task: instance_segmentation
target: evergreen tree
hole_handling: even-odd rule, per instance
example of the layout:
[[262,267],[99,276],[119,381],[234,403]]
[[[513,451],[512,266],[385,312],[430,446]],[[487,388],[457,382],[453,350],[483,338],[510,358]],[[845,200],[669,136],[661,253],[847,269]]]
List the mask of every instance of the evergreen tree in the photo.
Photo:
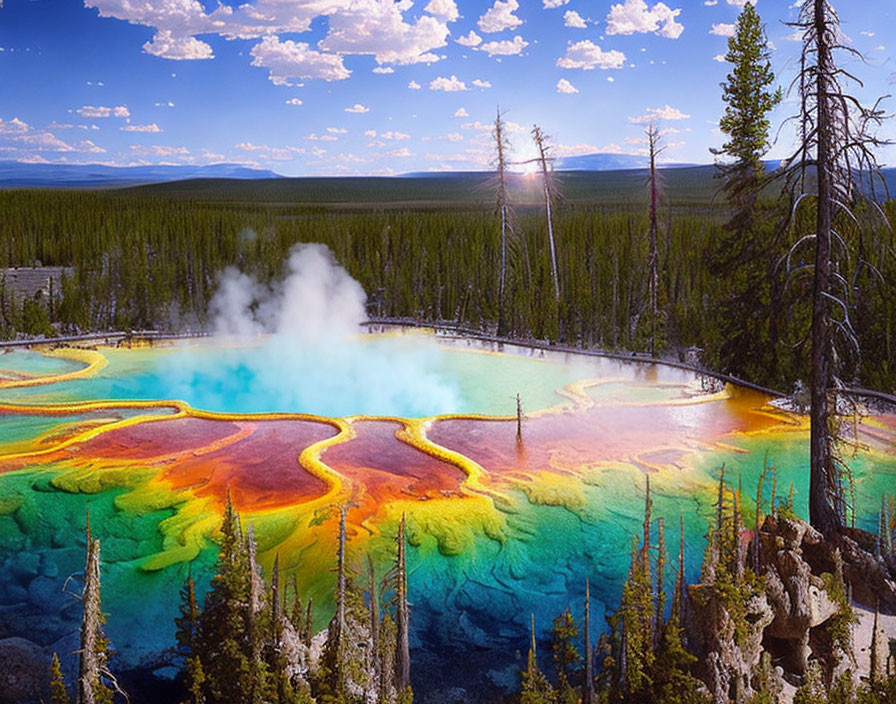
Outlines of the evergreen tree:
[[177,628],[176,639],[181,654],[184,658],[184,667],[183,671],[186,689],[190,694],[190,704],[203,704],[204,700],[203,690],[205,679],[200,658],[196,650],[197,646],[200,613],[195,594],[195,584],[192,576],[188,576],[187,582],[181,590],[181,597],[180,616],[174,620]]
[[49,685],[50,691],[50,704],[71,704],[71,700],[65,686],[58,654],[54,651],[50,669],[50,681]]
[[578,636],[578,628],[568,606],[564,612],[554,619],[553,626],[553,653],[558,679],[557,697],[560,704],[575,704],[578,700],[578,693],[571,683],[581,658],[573,643]]
[[722,148],[712,152],[723,159],[717,163],[717,172],[723,182],[722,189],[733,212],[712,252],[709,264],[711,273],[729,279],[728,291],[719,302],[716,313],[720,346],[712,361],[726,371],[747,378],[759,378],[763,368],[773,379],[777,365],[779,289],[775,268],[782,253],[771,220],[757,217],[761,209],[758,200],[767,179],[762,161],[770,146],[768,113],[782,101],[782,90],[774,88],[775,78],[770,62],[770,51],[762,22],[753,4],[748,2],[739,15],[733,36],[729,38],[725,60],[733,66],[722,86],[725,111],[720,121],[720,129],[728,138]]
[[522,673],[522,679],[521,704],[554,704],[556,694],[547,679],[538,667],[534,619],[534,613],[531,617],[531,639],[526,668]]
[[251,661],[252,647],[249,639],[250,569],[238,515],[228,494],[226,509],[221,531],[222,539],[216,573],[206,596],[199,624],[197,649],[206,679],[206,698],[214,704],[252,704],[250,682],[253,670]]

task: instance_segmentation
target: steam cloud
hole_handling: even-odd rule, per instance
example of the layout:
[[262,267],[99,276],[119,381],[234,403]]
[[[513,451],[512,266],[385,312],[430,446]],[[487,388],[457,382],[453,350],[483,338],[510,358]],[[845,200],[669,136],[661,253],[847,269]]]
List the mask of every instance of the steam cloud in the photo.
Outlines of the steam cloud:
[[235,268],[228,268],[219,276],[219,286],[210,304],[213,330],[221,345],[186,349],[167,362],[163,375],[167,396],[174,395],[206,410],[254,412],[267,411],[305,412],[336,416],[359,414],[420,416],[457,411],[460,405],[460,391],[439,370],[445,368],[440,358],[446,353],[434,342],[413,335],[387,339],[363,336],[359,325],[365,320],[366,296],[361,286],[337,262],[328,248],[320,244],[299,244],[291,250],[283,280],[268,287]]

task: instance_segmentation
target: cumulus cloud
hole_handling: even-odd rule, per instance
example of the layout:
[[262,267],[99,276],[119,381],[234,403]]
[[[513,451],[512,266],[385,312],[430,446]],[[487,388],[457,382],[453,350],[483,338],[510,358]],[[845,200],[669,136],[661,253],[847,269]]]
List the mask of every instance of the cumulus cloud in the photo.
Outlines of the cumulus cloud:
[[714,23],[709,32],[709,34],[726,37],[730,37],[734,35],[735,29],[735,24],[718,23]]
[[[379,134],[379,137],[386,140],[398,141],[410,139],[410,135],[399,131],[387,131]],[[376,137],[376,134],[372,135]]]
[[469,114],[464,107],[460,107],[453,115],[453,117],[458,118],[470,117],[469,116]]
[[345,112],[350,113],[359,114],[368,113],[370,109],[362,104],[357,103],[352,106],[345,108]]
[[606,69],[618,69],[624,66],[626,59],[625,55],[617,50],[603,51],[600,47],[589,40],[585,40],[570,44],[567,48],[566,56],[558,59],[555,64],[561,68],[591,70],[595,68]]
[[201,60],[214,58],[212,47],[207,43],[191,36],[179,36],[174,34],[172,30],[160,30],[154,36],[151,42],[146,42],[142,47],[143,51],[149,54],[163,58],[175,60]]
[[441,17],[450,22],[456,21],[459,16],[458,8],[454,0],[432,0],[424,9],[424,11],[436,16]]
[[676,108],[671,107],[667,103],[664,107],[656,108],[647,108],[643,115],[634,117],[629,117],[629,122],[636,124],[643,124],[663,120],[682,120],[691,118],[689,114],[685,114]]
[[576,28],[585,29],[587,26],[585,19],[580,16],[575,10],[569,10],[564,13],[564,26],[571,28]]
[[158,133],[163,131],[153,122],[152,124],[140,125],[125,125],[120,128],[121,131],[130,132],[153,133]]
[[726,56],[725,54],[718,54],[713,57],[714,61],[718,62],[723,63],[727,61]]
[[482,43],[482,38],[471,29],[467,35],[463,35],[456,39],[456,43],[460,44],[467,47],[475,47]]
[[430,63],[440,60],[431,50],[446,45],[449,32],[446,23],[430,16],[421,16],[412,24],[404,21],[403,11],[410,7],[410,3],[387,0],[356,0],[351,5],[351,11],[337,13],[329,17],[329,33],[318,45],[322,50],[347,54],[372,54],[378,63],[394,63],[404,65],[418,63]]
[[560,7],[564,5],[568,4],[569,0],[543,0],[543,5],[545,9],[551,9]]
[[429,82],[429,86],[430,90],[439,91],[451,92],[468,90],[466,84],[462,81],[458,79],[455,75],[451,75],[450,78],[438,77]]
[[303,104],[302,100],[298,98],[290,98],[292,99],[287,99],[284,103],[288,105],[299,106]]
[[75,112],[83,117],[92,118],[106,118],[111,117],[130,118],[130,112],[126,106],[117,106],[113,107],[84,105],[76,110]]
[[524,48],[530,44],[517,34],[512,40],[505,40],[486,42],[476,47],[476,50],[485,52],[490,56],[501,56],[520,55]]
[[510,29],[514,29],[524,22],[513,13],[520,8],[517,0],[495,0],[494,5],[485,12],[479,19],[477,24],[481,31],[485,33],[495,33]]
[[563,94],[572,94],[579,93],[579,90],[572,85],[567,79],[563,78],[557,82],[556,87],[556,92]]
[[412,90],[420,90],[422,86],[414,80],[411,80],[408,85],[408,88]]
[[676,17],[681,13],[681,9],[672,9],[662,2],[656,3],[651,9],[644,0],[625,0],[625,3],[612,5],[606,19],[607,23],[607,35],[628,35],[636,33],[655,33],[670,39],[677,39],[684,30],[684,26],[676,21]]
[[323,53],[311,49],[308,43],[287,40],[282,42],[275,36],[268,36],[252,48],[250,52],[253,58],[252,65],[267,68],[269,72],[269,79],[276,85],[294,85],[295,80],[308,79],[322,79],[326,81],[345,80],[352,74],[344,65],[342,57],[337,54]]
[[484,89],[487,88],[491,88],[492,84],[488,81],[483,80],[479,79],[475,79],[471,82],[473,86]]
[[377,66],[372,69],[372,73],[379,74],[390,74],[394,73],[394,69],[390,66]]
[[446,22],[455,20],[456,6],[453,0],[432,0],[428,7],[430,14],[407,20],[404,16],[414,4],[408,0],[315,0],[286,3],[282,0],[256,0],[234,5],[222,3],[208,11],[200,0],[137,1],[133,0],[85,0],[85,6],[97,9],[101,17],[113,18],[153,28],[156,36],[143,49],[149,53],[168,59],[200,59],[214,58],[210,45],[198,39],[197,35],[215,35],[228,39],[279,39],[280,35],[308,32],[316,18],[326,17],[328,33],[319,43],[318,49],[328,53],[373,55],[379,63],[406,64],[439,60],[431,51],[445,45],[449,32]]

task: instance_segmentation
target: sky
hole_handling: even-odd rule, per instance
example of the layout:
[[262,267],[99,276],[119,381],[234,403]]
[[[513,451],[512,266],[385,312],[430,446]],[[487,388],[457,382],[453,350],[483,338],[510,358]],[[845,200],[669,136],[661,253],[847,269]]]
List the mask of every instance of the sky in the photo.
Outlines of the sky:
[[[492,156],[491,126],[500,107],[509,130],[514,162],[525,162],[535,156],[530,133],[535,123],[549,136],[555,157],[602,152],[642,154],[645,124],[655,118],[664,134],[666,162],[711,163],[710,149],[724,142],[716,124],[723,111],[720,84],[730,69],[723,56],[743,0],[618,0],[167,0],[0,0],[0,161],[94,163],[113,165],[240,163],[289,175],[384,175],[428,171],[488,169]],[[845,42],[864,54],[864,61],[843,54],[841,63],[864,82],[854,90],[867,103],[896,90],[896,2],[892,0],[837,0]],[[779,82],[786,89],[795,74],[799,40],[785,23],[799,13],[793,0],[760,0],[756,6],[765,23]],[[773,112],[773,159],[788,156],[794,139],[784,122],[797,108],[792,94]],[[881,149],[880,161],[896,164],[896,146]],[[879,135],[896,141],[896,120],[890,120]],[[888,112],[896,112],[896,98],[883,102]]]

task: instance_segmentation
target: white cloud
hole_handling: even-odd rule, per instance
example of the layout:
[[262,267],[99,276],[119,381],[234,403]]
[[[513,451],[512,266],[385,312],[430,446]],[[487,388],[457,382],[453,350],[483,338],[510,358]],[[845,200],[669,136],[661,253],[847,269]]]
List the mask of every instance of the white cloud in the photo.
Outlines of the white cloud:
[[727,61],[726,56],[725,54],[718,54],[713,57],[713,60],[717,62],[723,63]]
[[564,13],[564,24],[566,27],[573,28],[585,29],[587,26],[585,19],[580,16],[575,10],[569,10]]
[[464,107],[460,107],[454,114],[453,117],[458,118],[470,117],[469,116],[469,114]]
[[450,22],[456,21],[459,16],[458,8],[454,0],[432,0],[424,9],[424,11],[436,16],[441,17]]
[[861,31],[860,34],[862,35],[870,38],[875,36],[875,32],[873,31]]
[[348,113],[361,114],[369,112],[369,108],[361,104],[357,103],[352,106],[345,108],[344,111]]
[[394,73],[394,69],[390,66],[377,66],[372,69],[372,73],[379,74],[390,74]]
[[372,54],[378,63],[394,63],[399,64],[430,63],[440,60],[431,50],[446,45],[449,30],[446,23],[430,16],[419,16],[412,25],[404,21],[403,12],[411,7],[411,3],[404,0],[398,3],[391,0],[354,0],[347,11],[329,15],[329,33],[318,45],[323,50],[346,54]]
[[130,112],[126,106],[116,106],[114,107],[85,105],[75,111],[83,117],[94,118],[102,118],[115,117],[130,118]]
[[364,136],[368,137],[369,138],[376,138],[377,134],[376,130],[369,129],[364,132]]
[[556,85],[556,92],[564,94],[572,94],[579,93],[579,90],[572,85],[567,79],[561,78]]
[[405,158],[414,156],[414,153],[410,151],[406,146],[401,148],[381,153],[381,156],[385,157],[398,158]]
[[120,128],[121,131],[129,132],[158,133],[163,131],[153,122],[152,124],[142,125],[127,125]]
[[326,130],[328,133],[335,134],[345,134],[347,133],[347,129],[343,128],[331,127],[327,127]]
[[545,9],[551,9],[560,7],[564,5],[568,4],[569,0],[543,0],[543,5]]
[[420,90],[422,86],[414,80],[411,80],[408,85],[408,88],[412,90]]
[[410,135],[399,131],[386,131],[388,132],[383,132],[379,135],[381,139],[396,141],[398,141],[410,139]]
[[513,13],[519,8],[519,4],[517,0],[495,0],[494,5],[485,12],[479,19],[477,24],[481,31],[485,33],[494,33],[510,29],[514,29],[524,22]]
[[714,6],[718,4],[718,0],[704,0],[703,4],[705,5],[703,6]]
[[[100,17],[110,17],[155,29],[154,41],[144,46],[146,51],[165,58],[212,58],[211,46],[197,39],[197,35],[215,35],[228,39],[272,39],[279,42],[280,35],[308,32],[316,18],[325,16],[329,30],[316,47],[326,53],[374,55],[378,63],[406,64],[439,60],[431,51],[445,44],[449,31],[444,20],[428,15],[405,21],[405,15],[412,7],[410,0],[254,0],[236,4],[208,3],[213,9],[207,12],[201,0],[85,0],[85,6],[98,9]],[[433,0],[429,7],[443,13],[446,19],[452,15],[453,0]]]
[[530,44],[517,34],[512,40],[504,40],[488,42],[482,44],[475,49],[486,52],[489,56],[501,56],[520,55],[524,48]]
[[437,137],[437,139],[452,142],[460,142],[464,139],[462,134],[456,132],[453,132]]
[[718,23],[714,23],[709,32],[709,34],[726,37],[733,37],[735,30],[735,24]]
[[154,105],[156,107],[168,107],[172,108],[176,105],[171,101],[166,101],[168,102],[155,102]]
[[430,90],[451,92],[468,90],[466,84],[458,79],[455,75],[451,75],[451,78],[439,77],[430,81],[429,86]]
[[289,40],[281,42],[276,36],[268,36],[252,48],[250,53],[253,57],[252,65],[267,68],[269,72],[269,79],[276,85],[293,85],[292,81],[299,79],[321,79],[331,81],[347,79],[351,73],[344,65],[342,57],[336,54],[316,52],[306,43]]
[[663,120],[678,120],[689,119],[690,115],[682,113],[681,111],[668,105],[660,108],[647,108],[644,115],[633,117],[629,117],[629,122],[636,124],[643,124]]
[[488,81],[478,79],[474,79],[472,82],[473,86],[484,89],[492,87],[492,84]]
[[552,145],[552,151],[555,156],[562,157],[576,156],[595,153],[599,151],[606,152],[606,149],[600,150],[595,146],[587,143],[579,143],[571,145],[557,144]]
[[617,50],[604,51],[598,46],[589,40],[583,40],[568,46],[566,56],[557,60],[556,65],[561,68],[591,70],[595,68],[607,69],[616,68],[623,68],[626,58],[623,53]]
[[285,104],[296,106],[302,105],[303,103],[302,99],[296,98],[292,98],[285,101]]
[[175,60],[201,60],[214,58],[212,47],[208,44],[191,36],[179,36],[174,34],[172,30],[159,30],[154,36],[151,42],[146,42],[142,47],[143,51],[154,56]]
[[475,47],[482,43],[482,38],[471,29],[468,35],[463,35],[456,39],[456,43],[469,47]]
[[743,8],[748,1],[751,1],[754,6],[756,5],[758,0],[727,0],[727,4],[733,6]]
[[187,155],[191,152],[185,147],[178,147],[163,145],[130,145],[130,148],[134,153],[142,155],[162,156]]
[[624,4],[618,4],[612,5],[606,19],[607,23],[607,35],[628,35],[636,33],[647,33],[652,32],[671,39],[677,39],[684,30],[684,26],[676,21],[676,17],[681,13],[680,9],[672,9],[662,2],[657,3],[650,9],[644,0],[625,0]]

